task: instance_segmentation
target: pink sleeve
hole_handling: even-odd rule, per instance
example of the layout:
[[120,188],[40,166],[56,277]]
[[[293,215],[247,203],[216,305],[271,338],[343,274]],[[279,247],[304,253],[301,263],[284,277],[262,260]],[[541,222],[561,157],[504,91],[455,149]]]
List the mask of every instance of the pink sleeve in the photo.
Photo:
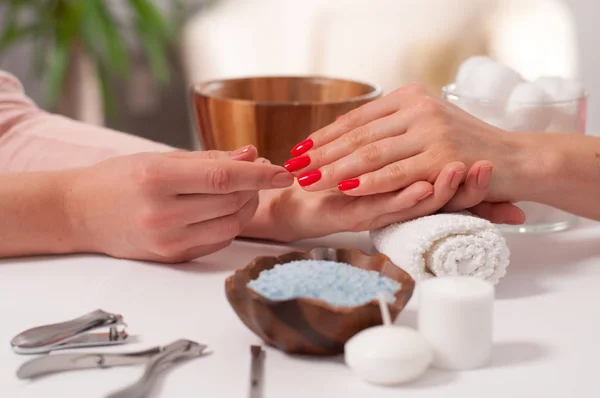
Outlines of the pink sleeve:
[[85,124],[61,116],[50,114],[40,109],[26,96],[20,83],[15,77],[0,70],[0,173],[11,172],[45,171],[85,166],[96,163],[109,157],[140,152],[169,151],[175,149],[166,145],[100,127]]

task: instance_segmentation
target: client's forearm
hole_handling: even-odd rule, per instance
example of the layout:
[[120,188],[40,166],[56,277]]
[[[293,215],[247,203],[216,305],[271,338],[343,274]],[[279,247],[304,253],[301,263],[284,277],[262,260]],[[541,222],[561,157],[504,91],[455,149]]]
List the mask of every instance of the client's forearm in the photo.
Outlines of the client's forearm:
[[77,242],[77,234],[72,230],[66,208],[64,198],[70,178],[76,171],[65,172],[0,174],[0,257],[5,257],[26,255],[70,253],[81,249]]
[[529,171],[532,175],[525,199],[547,204],[583,217],[600,220],[600,137],[587,136],[579,134],[561,134],[537,133],[531,135],[527,141],[529,146],[529,152],[536,162],[530,163],[536,168]]

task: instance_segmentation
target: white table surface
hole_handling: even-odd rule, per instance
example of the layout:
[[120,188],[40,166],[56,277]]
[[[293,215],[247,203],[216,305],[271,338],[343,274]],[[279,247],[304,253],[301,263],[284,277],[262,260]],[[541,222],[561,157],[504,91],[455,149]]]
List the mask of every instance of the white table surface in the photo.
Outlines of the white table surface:
[[[16,379],[15,370],[30,357],[13,354],[9,343],[14,335],[29,327],[69,319],[99,308],[124,315],[130,335],[139,335],[140,343],[108,349],[112,351],[131,351],[186,338],[210,344],[213,355],[181,365],[165,377],[154,397],[246,397],[249,377],[249,345],[260,342],[239,320],[227,302],[224,292],[224,280],[235,269],[244,265],[256,256],[287,252],[292,246],[271,245],[239,241],[223,251],[187,265],[169,266],[112,259],[100,256],[66,256],[3,260],[0,264],[0,397],[100,397],[133,381],[141,374],[143,366],[63,373],[32,382]],[[271,348],[267,348],[265,398],[350,397],[487,397],[537,397],[552,398],[600,396],[598,359],[600,354],[600,224],[583,220],[574,230],[546,235],[507,236],[512,253],[508,275],[498,284],[495,312],[495,347],[492,364],[487,368],[458,373],[430,370],[419,380],[403,387],[383,388],[369,385],[356,378],[340,358],[320,359],[291,357]],[[318,245],[371,249],[366,234],[343,234],[316,241],[300,242],[296,247],[309,248]],[[415,299],[396,321],[400,324],[415,326]]]

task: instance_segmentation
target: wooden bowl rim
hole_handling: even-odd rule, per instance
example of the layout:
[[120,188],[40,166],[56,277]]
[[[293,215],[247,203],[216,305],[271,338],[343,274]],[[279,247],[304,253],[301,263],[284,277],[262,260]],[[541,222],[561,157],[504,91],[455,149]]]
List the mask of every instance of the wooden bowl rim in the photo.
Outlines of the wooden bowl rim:
[[[382,90],[379,85],[352,79],[336,78],[327,76],[315,75],[267,75],[265,76],[250,76],[209,80],[193,84],[191,90],[193,95],[218,100],[237,103],[246,103],[258,106],[312,106],[319,105],[348,104],[375,99],[382,95]],[[234,81],[245,81],[259,79],[263,80],[276,79],[282,79],[307,80],[321,79],[324,80],[344,82],[361,85],[370,89],[369,93],[354,97],[349,97],[344,99],[333,101],[296,101],[292,102],[280,101],[256,101],[234,97],[218,96],[202,91],[207,87],[214,84],[221,84]]]
[[[316,247],[310,250],[296,250],[284,253],[277,256],[257,256],[242,268],[237,270],[226,279],[226,289],[232,289],[233,279],[238,275],[246,272],[252,267],[256,267],[263,259],[276,259],[282,263],[281,257],[297,254],[302,255],[309,254],[314,251],[323,250],[347,251],[357,253],[363,256],[374,258],[378,257],[383,258],[385,262],[395,266],[411,283],[402,283],[397,281],[401,285],[399,290],[395,294],[396,302],[387,304],[394,309],[400,311],[407,305],[408,301],[404,303],[400,303],[402,295],[409,294],[410,298],[414,294],[415,283],[414,279],[403,269],[391,261],[388,256],[378,253],[371,255],[355,248],[342,248]],[[292,303],[299,303],[317,307],[333,313],[343,314],[347,314],[369,307],[376,307],[379,311],[379,303],[377,299],[373,299],[359,306],[341,307],[336,307],[332,306],[326,302],[316,299],[303,297],[284,300],[273,300],[261,295],[249,287],[246,283],[243,287],[251,300],[259,301],[268,306],[273,306],[284,305]]]

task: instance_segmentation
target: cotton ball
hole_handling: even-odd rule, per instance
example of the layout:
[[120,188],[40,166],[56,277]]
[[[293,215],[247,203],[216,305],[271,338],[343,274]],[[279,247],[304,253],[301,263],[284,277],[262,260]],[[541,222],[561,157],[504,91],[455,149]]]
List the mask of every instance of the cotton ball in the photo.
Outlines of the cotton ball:
[[508,125],[505,115],[505,105],[503,102],[481,101],[477,99],[461,97],[452,100],[453,103],[464,111],[481,120],[490,125],[503,129],[509,129],[510,125]]
[[513,88],[522,81],[522,77],[517,72],[510,68],[494,61],[487,57],[473,57],[463,63],[457,72],[455,87],[456,98],[455,103],[464,110],[476,117],[490,124],[500,128],[508,128],[503,122],[505,118],[505,104]]
[[520,82],[513,90],[509,96],[506,113],[506,118],[509,123],[509,130],[518,131],[543,131],[549,124],[553,114],[553,110],[549,103],[553,100],[548,93],[533,83],[527,82]]
[[480,62],[473,65],[469,71],[469,76],[466,76],[460,88],[462,94],[466,96],[487,100],[506,101],[517,84],[524,80],[519,73],[512,69],[506,66],[496,62]]
[[495,62],[490,58],[485,56],[475,56],[469,58],[462,63],[459,67],[456,74],[455,81],[456,88],[457,88],[459,92],[464,83],[468,81],[474,71],[481,65],[485,63],[491,63]]
[[568,79],[552,76],[542,76],[533,81],[534,84],[547,92],[554,101],[566,101],[580,99],[584,94],[584,90],[583,86],[579,81],[572,79]]
[[542,76],[535,80],[533,83],[548,93],[554,102],[552,119],[546,130],[550,132],[583,133],[585,128],[579,116],[580,104],[577,100],[583,97],[585,93],[583,85],[577,80],[551,76]]
[[477,99],[456,96],[449,99],[452,103],[464,111],[490,125],[503,129],[507,129],[510,127],[507,123],[505,116],[505,104],[498,102],[483,102]]

